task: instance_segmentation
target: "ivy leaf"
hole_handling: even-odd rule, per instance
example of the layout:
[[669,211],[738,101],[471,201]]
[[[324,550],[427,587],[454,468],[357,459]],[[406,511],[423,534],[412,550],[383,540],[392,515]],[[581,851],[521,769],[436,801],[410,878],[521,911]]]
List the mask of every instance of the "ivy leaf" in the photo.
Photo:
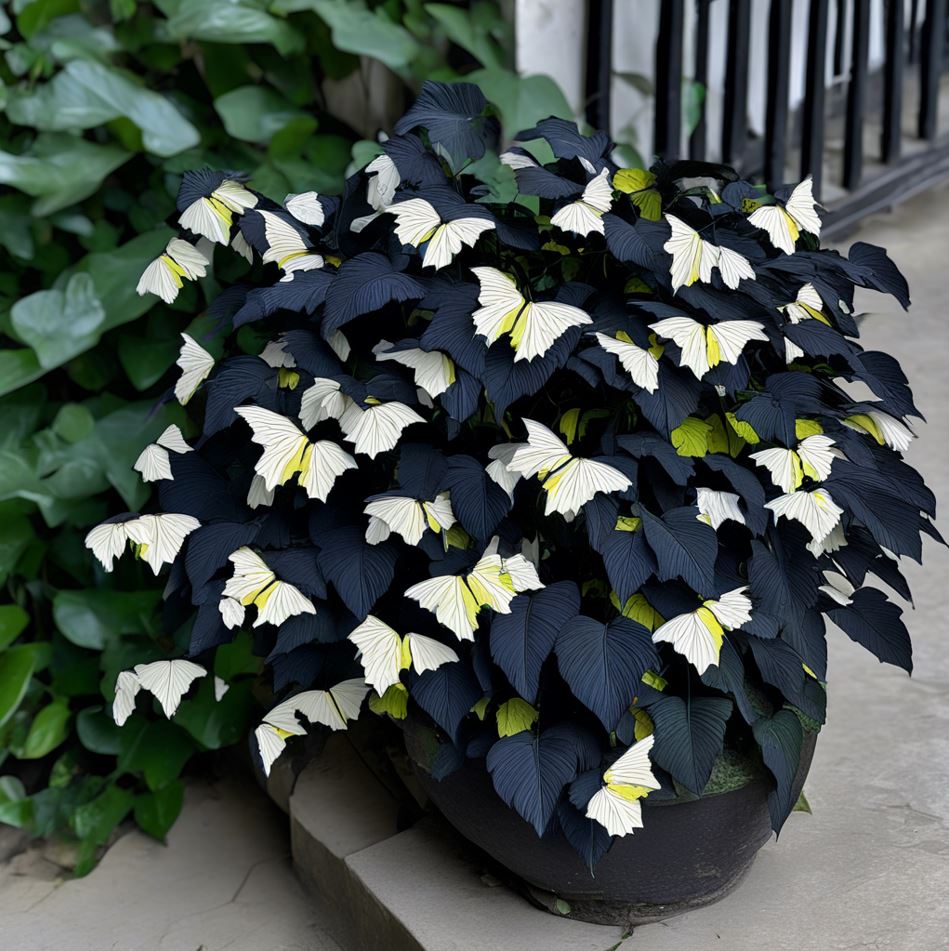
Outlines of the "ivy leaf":
[[141,132],[143,145],[147,151],[162,157],[174,155],[196,146],[200,139],[199,131],[162,95],[141,85],[121,71],[90,59],[75,59],[65,65],[50,82],[28,93],[15,93],[7,106],[7,114],[13,122],[46,131],[60,131],[94,128],[123,116],[135,124]]
[[486,764],[498,795],[523,818],[532,825],[539,836],[544,834],[564,787],[581,771],[591,767],[598,754],[597,746],[576,727],[564,724],[549,729],[538,735],[526,732],[501,739],[488,750]]
[[63,290],[54,289],[39,291],[18,300],[13,306],[10,313],[11,323],[19,338],[33,348],[42,367],[47,370],[58,366],[92,346],[99,340],[106,318],[106,313],[96,293],[94,282],[88,274],[78,273],[71,276]]
[[134,817],[139,827],[149,835],[163,842],[168,832],[180,814],[183,805],[184,785],[181,781],[175,781],[164,787],[136,797],[134,804]]
[[521,697],[530,702],[535,701],[542,666],[552,650],[565,620],[576,615],[580,607],[579,591],[573,582],[561,581],[547,586],[536,593],[519,595],[510,602],[510,614],[495,614],[491,621],[490,646],[493,659],[504,672]]
[[337,49],[376,60],[395,70],[408,66],[421,55],[421,48],[411,33],[399,24],[394,22],[381,10],[370,10],[359,0],[307,0],[307,7],[315,11],[331,29],[333,44]]
[[68,702],[62,699],[58,699],[40,709],[33,719],[21,751],[16,754],[19,759],[40,759],[60,745],[66,738],[71,717]]
[[688,704],[681,697],[667,696],[649,705],[649,713],[655,724],[655,742],[652,753],[654,761],[694,794],[701,795],[708,780],[716,758],[722,751],[726,725],[732,711],[732,702],[726,698],[708,697],[693,697]]
[[267,143],[282,129],[291,122],[305,116],[304,112],[295,108],[273,90],[265,86],[249,85],[233,89],[214,100],[214,107],[220,117],[228,134],[235,138],[250,142]]
[[596,714],[607,731],[613,730],[624,710],[630,705],[645,671],[658,665],[658,657],[650,633],[645,627],[622,616],[606,624],[579,614],[566,622],[557,637],[555,651],[561,673],[576,698]]
[[22,647],[15,647],[0,654],[0,727],[16,712],[26,693],[36,664],[36,653],[26,649]]
[[285,20],[270,15],[252,0],[239,0],[220,5],[209,6],[204,0],[183,0],[172,7],[174,11],[165,25],[169,35],[180,40],[202,40],[218,43],[243,44],[265,43],[272,44],[283,57],[303,50],[305,42],[304,37]]
[[782,826],[795,805],[792,795],[794,781],[800,762],[804,733],[799,717],[791,711],[782,708],[771,717],[760,717],[753,725],[754,737],[761,748],[764,761],[775,780],[777,786],[768,796],[772,827],[776,834],[780,833]]

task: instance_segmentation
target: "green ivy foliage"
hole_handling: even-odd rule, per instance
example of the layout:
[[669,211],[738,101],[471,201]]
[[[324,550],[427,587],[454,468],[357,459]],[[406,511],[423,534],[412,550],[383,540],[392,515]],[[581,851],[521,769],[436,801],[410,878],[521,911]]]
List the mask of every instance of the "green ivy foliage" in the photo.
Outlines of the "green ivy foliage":
[[[137,713],[120,730],[108,716],[117,671],[161,657],[187,642],[188,630],[161,616],[159,587],[140,562],[105,576],[83,549],[85,531],[115,511],[140,509],[150,494],[131,467],[140,448],[174,421],[188,429],[177,405],[161,403],[183,331],[199,335],[198,288],[187,287],[171,308],[134,292],[139,274],[172,235],[167,225],[182,170],[204,166],[247,169],[259,191],[279,201],[289,192],[338,190],[347,172],[368,162],[377,151],[374,140],[426,78],[474,80],[496,101],[508,134],[551,114],[569,116],[570,110],[557,86],[547,76],[516,77],[510,69],[510,29],[494,2],[425,3],[420,0],[238,0],[226,3],[209,0],[14,0],[0,9],[0,312],[0,820],[39,835],[64,835],[78,842],[77,872],[87,871],[117,823],[131,816],[145,832],[162,839],[183,805],[180,772],[194,755],[242,741],[252,716],[259,663],[244,642],[218,649],[214,672],[231,686],[220,702],[209,677],[172,723]],[[205,300],[217,291],[209,277]]]

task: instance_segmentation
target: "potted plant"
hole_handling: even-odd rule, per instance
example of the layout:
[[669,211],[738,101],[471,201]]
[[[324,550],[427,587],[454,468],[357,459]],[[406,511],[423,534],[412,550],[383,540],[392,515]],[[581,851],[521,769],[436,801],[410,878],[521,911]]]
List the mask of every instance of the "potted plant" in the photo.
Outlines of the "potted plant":
[[[885,662],[911,670],[910,641],[897,606],[865,581],[870,573],[907,597],[898,557],[920,558],[920,531],[933,535],[934,497],[900,455],[913,436],[904,419],[918,414],[904,376],[891,356],[859,347],[853,306],[855,286],[889,293],[908,306],[906,282],[882,249],[857,242],[847,256],[819,247],[820,215],[808,181],[771,195],[721,166],[686,161],[645,170],[616,167],[609,138],[552,117],[500,152],[493,110],[475,86],[428,84],[372,160],[348,180],[343,196],[291,195],[282,204],[254,191],[238,173],[206,170],[185,174],[178,200],[181,234],[146,271],[138,288],[173,301],[183,284],[201,280],[210,305],[183,340],[174,397],[196,410],[192,439],[173,427],[144,451],[136,467],[159,487],[157,513],[118,517],[92,531],[87,543],[107,566],[128,545],[155,568],[171,563],[166,591],[169,631],[191,624],[187,654],[121,674],[114,709],[120,721],[143,690],[155,693],[168,715],[202,668],[201,655],[247,628],[272,674],[276,702],[255,733],[265,769],[311,725],[344,730],[364,709],[399,722],[432,799],[460,831],[532,885],[567,898],[575,914],[595,920],[639,920],[714,899],[736,882],[772,829],[778,832],[798,798],[825,710],[827,618]],[[872,397],[851,396],[850,382],[863,383]]]

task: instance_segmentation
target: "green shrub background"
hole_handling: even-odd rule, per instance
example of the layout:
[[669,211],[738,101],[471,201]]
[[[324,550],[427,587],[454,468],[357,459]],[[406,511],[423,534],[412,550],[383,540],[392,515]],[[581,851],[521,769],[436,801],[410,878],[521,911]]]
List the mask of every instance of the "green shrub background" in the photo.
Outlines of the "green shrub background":
[[0,7],[0,514],[0,820],[39,835],[62,835],[76,841],[76,872],[86,872],[116,825],[131,815],[147,833],[162,838],[182,808],[181,769],[197,754],[242,742],[256,712],[252,693],[258,664],[244,639],[218,649],[213,670],[232,685],[223,701],[215,703],[209,676],[172,722],[139,711],[119,730],[108,715],[117,671],[185,649],[188,630],[166,631],[159,609],[161,584],[143,564],[124,559],[113,576],[104,574],[82,545],[87,529],[110,514],[147,507],[150,492],[131,467],[142,447],[172,422],[184,423],[176,405],[157,401],[172,383],[181,332],[200,333],[203,307],[217,290],[213,277],[186,287],[172,308],[134,291],[140,272],[168,241],[177,185],[184,169],[205,166],[246,170],[259,190],[279,201],[289,192],[337,190],[347,173],[374,155],[373,139],[402,109],[425,78],[475,80],[498,105],[507,136],[549,114],[570,115],[562,94],[548,77],[517,78],[510,70],[510,30],[494,2],[434,3],[405,0],[366,4],[358,0],[110,0],[15,0]]

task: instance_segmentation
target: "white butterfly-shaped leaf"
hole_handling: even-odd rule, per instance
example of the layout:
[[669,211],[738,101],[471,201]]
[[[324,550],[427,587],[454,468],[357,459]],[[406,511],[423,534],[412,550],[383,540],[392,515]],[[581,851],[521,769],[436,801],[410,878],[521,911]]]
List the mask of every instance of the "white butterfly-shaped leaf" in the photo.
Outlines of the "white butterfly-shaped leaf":
[[179,427],[173,423],[159,436],[155,443],[148,445],[139,456],[133,467],[136,471],[140,472],[144,481],[149,482],[164,479],[173,479],[170,463],[169,450],[178,454],[183,454],[193,451],[184,439]]
[[504,490],[512,501],[514,490],[522,477],[519,473],[509,469],[509,465],[515,453],[522,444],[509,443],[492,446],[487,452],[492,461],[486,466],[486,471],[490,478]]
[[287,483],[298,473],[299,483],[311,498],[325,501],[339,476],[346,470],[357,468],[355,460],[337,444],[328,440],[310,441],[289,418],[260,407],[236,407],[235,412],[247,421],[252,430],[252,440],[265,448],[255,466],[255,470],[263,479],[268,490]]
[[433,399],[446,391],[456,379],[454,362],[445,354],[438,350],[428,351],[417,349],[390,350],[392,344],[383,340],[372,349],[377,361],[393,361],[414,370],[414,383]]
[[264,348],[257,356],[271,367],[276,369],[283,368],[292,368],[296,367],[296,362],[292,354],[286,350],[286,342],[282,339],[276,339],[268,342]]
[[269,776],[274,763],[284,750],[286,746],[286,739],[279,729],[267,723],[262,723],[255,730],[255,737],[262,762],[265,775]]
[[436,669],[443,664],[458,661],[458,653],[434,639],[411,633],[402,638],[396,631],[374,616],[370,615],[347,637],[356,647],[365,672],[365,679],[381,696],[389,686],[399,682],[400,671],[413,665],[418,673]]
[[783,204],[764,205],[754,211],[748,219],[751,224],[766,231],[773,246],[789,254],[794,253],[801,230],[819,237],[821,224],[812,190],[813,183],[810,176],[795,187],[787,202]]
[[457,253],[465,246],[472,247],[483,232],[496,228],[492,220],[480,218],[462,218],[444,222],[429,201],[419,198],[414,198],[389,205],[385,210],[396,218],[396,234],[400,242],[415,247],[427,243],[423,259],[423,267],[441,268],[449,264]]
[[537,167],[538,163],[524,150],[519,149],[506,151],[500,154],[499,159],[501,163],[515,171],[521,169]]
[[[348,721],[357,718],[362,704],[370,688],[362,679],[358,678],[340,682],[328,690],[319,690],[307,691],[291,698],[286,704],[292,704],[297,713],[313,723],[319,723],[335,731],[345,729]],[[264,719],[268,722],[273,722],[270,712]]]
[[215,701],[220,702],[229,690],[230,686],[220,677],[215,675],[213,685]]
[[401,181],[397,166],[387,154],[383,153],[378,156],[369,163],[365,169],[366,174],[371,176],[367,185],[367,200],[371,207],[379,211],[392,203],[397,189]]
[[249,263],[253,264],[253,250],[251,246],[244,237],[242,233],[238,230],[235,234],[230,243],[230,248],[242,257]]
[[568,231],[585,237],[592,232],[604,234],[603,216],[612,206],[613,192],[608,169],[604,169],[587,183],[579,200],[567,204],[558,210],[551,218],[551,224],[564,231]]
[[657,628],[652,637],[654,643],[668,642],[693,665],[700,676],[710,666],[718,665],[724,629],[735,629],[750,620],[752,605],[745,592],[747,587],[741,587],[727,593],[717,600],[707,600],[697,610],[674,617]]
[[819,541],[811,541],[807,543],[806,547],[813,554],[815,558],[819,558],[822,554],[832,553],[844,547],[848,544],[845,532],[841,524],[837,524],[826,537]]
[[710,284],[713,269],[718,267],[723,281],[728,288],[736,289],[741,279],[755,280],[755,272],[747,258],[731,249],[721,247],[703,239],[697,231],[675,216],[666,213],[665,218],[671,229],[671,235],[662,248],[673,257],[670,272],[674,293],[680,286],[689,286],[698,281]]
[[188,242],[178,238],[174,238],[169,241],[163,254],[151,262],[142,274],[136,287],[137,295],[142,296],[146,293],[153,293],[169,304],[175,300],[183,284],[183,280],[195,280],[206,275],[206,269],[210,262],[204,254]]
[[852,597],[856,590],[853,584],[843,575],[835,571],[826,570],[822,572],[826,583],[819,586],[819,590],[826,594],[839,605],[846,606],[852,603]]
[[545,515],[556,511],[571,519],[598,492],[610,493],[629,489],[631,480],[619,470],[605,463],[573,456],[566,445],[549,429],[536,421],[525,419],[524,423],[528,431],[528,442],[515,450],[508,469],[525,477],[536,475],[543,480],[542,487],[546,493]]
[[303,392],[301,400],[300,418],[305,428],[309,430],[318,423],[327,419],[340,419],[353,404],[352,399],[341,391],[339,382],[328,378],[316,378],[311,386]]
[[179,225],[213,242],[227,245],[234,214],[241,214],[249,208],[256,207],[257,197],[237,181],[226,179],[209,195],[197,199],[179,216]]
[[310,191],[298,194],[288,194],[284,201],[284,206],[294,218],[305,224],[316,227],[322,226],[325,220],[325,212],[316,192]]
[[316,609],[311,600],[292,584],[279,580],[263,559],[251,549],[245,546],[232,553],[228,558],[235,567],[232,576],[225,584],[219,609],[228,627],[233,626],[227,622],[239,618],[238,624],[243,621],[243,611],[238,612],[229,602],[234,602],[242,608],[251,604],[257,606],[258,614],[253,626],[257,627],[266,622],[279,627],[290,617],[302,614],[316,614]]
[[520,292],[512,277],[490,266],[471,268],[480,283],[479,302],[480,306],[472,315],[477,333],[486,338],[490,345],[507,333],[515,353],[515,361],[532,359],[545,354],[550,348],[569,328],[592,323],[592,318],[584,311],[574,306],[553,301],[528,302]]
[[135,672],[131,670],[119,671],[115,686],[115,694],[112,709],[113,720],[118,726],[122,727],[135,709],[135,699],[141,685]]
[[341,330],[335,330],[327,339],[329,346],[341,361],[345,362],[349,357],[351,352],[351,348],[348,340]]
[[196,519],[188,515],[165,513],[145,516],[123,523],[129,539],[138,546],[137,555],[148,564],[157,576],[163,565],[172,563],[177,556],[187,536],[202,524]]
[[623,836],[642,826],[640,799],[650,791],[660,788],[660,784],[652,773],[649,752],[653,746],[654,736],[650,734],[632,746],[603,774],[604,785],[588,802],[586,816],[598,822],[606,828],[610,835]]
[[113,570],[115,560],[121,556],[125,549],[129,539],[126,526],[129,522],[112,522],[98,525],[87,533],[84,543],[108,572]]
[[597,341],[604,350],[617,356],[621,365],[636,385],[651,393],[658,389],[658,380],[659,364],[657,358],[650,350],[639,347],[621,330],[615,337],[599,332],[595,334]]
[[713,490],[708,488],[696,487],[697,499],[696,504],[702,517],[716,531],[724,521],[729,520],[745,525],[745,520],[739,505],[739,496],[734,493]]
[[822,487],[811,490],[799,489],[783,495],[765,504],[774,514],[776,523],[780,517],[798,521],[808,529],[814,542],[822,542],[839,523],[843,510],[833,500],[829,492]]
[[427,527],[437,534],[450,528],[456,522],[447,493],[442,493],[433,501],[419,501],[415,499],[397,496],[384,496],[373,500],[367,504],[364,513],[385,526],[387,530],[380,538],[378,526],[375,531],[376,541],[370,540],[367,532],[367,540],[373,543],[384,540],[391,531],[397,534],[409,545],[417,546]]
[[907,426],[898,419],[882,411],[871,409],[847,418],[843,420],[844,424],[856,431],[868,433],[880,444],[884,444],[900,452],[906,452],[916,435]]
[[340,424],[347,440],[353,443],[356,452],[374,458],[380,453],[394,448],[399,442],[403,430],[414,423],[425,422],[424,418],[401,402],[388,402],[371,405],[364,409],[354,403],[350,405],[340,418]]
[[751,320],[729,320],[705,325],[685,316],[673,316],[649,325],[657,335],[673,340],[681,351],[679,365],[689,367],[697,378],[701,379],[715,366],[722,362],[736,364],[747,344],[753,340],[769,341],[762,324]]
[[268,248],[262,256],[263,263],[276,263],[279,268],[288,274],[295,270],[306,270],[323,267],[324,262],[322,257],[312,251],[298,230],[274,212],[263,210],[257,210],[264,222],[264,237]]
[[175,386],[175,396],[181,405],[186,405],[203,381],[207,378],[214,366],[214,357],[203,348],[188,334],[182,333],[183,344],[176,362],[182,372]]
[[251,481],[247,496],[247,505],[252,509],[262,506],[268,507],[272,505],[275,492],[273,489],[268,489],[264,480],[260,475],[255,473]]
[[270,711],[255,731],[255,735],[266,775],[269,775],[272,765],[286,747],[286,737],[305,734],[306,729],[298,717],[303,717],[311,723],[317,723],[327,726],[334,731],[346,729],[348,721],[358,717],[361,705],[370,688],[362,679],[353,679],[341,682],[328,690],[316,690],[300,693],[281,703]]
[[141,688],[153,694],[159,702],[166,717],[171,718],[176,711],[183,696],[188,690],[195,679],[206,676],[207,671],[199,665],[183,659],[175,659],[135,665],[134,673]]
[[[536,574],[525,565],[526,559],[519,555],[505,560],[489,548],[469,573],[463,576],[451,575],[437,576],[418,583],[405,591],[406,596],[415,600],[424,608],[434,613],[438,621],[453,632],[461,640],[473,640],[480,609],[486,606],[500,613],[510,613],[510,603],[518,592],[543,587]],[[512,561],[511,570],[507,567]]]
[[800,441],[795,450],[777,447],[750,454],[756,465],[765,467],[769,471],[773,483],[787,493],[799,488],[805,475],[816,481],[822,481],[831,475],[833,461],[837,456],[833,448],[835,444],[833,438],[820,434],[814,434]]
[[816,319],[824,323],[828,321],[822,314],[823,303],[822,298],[813,285],[806,282],[799,290],[794,302],[782,306],[778,308],[786,315],[791,322],[796,324],[807,319]]

